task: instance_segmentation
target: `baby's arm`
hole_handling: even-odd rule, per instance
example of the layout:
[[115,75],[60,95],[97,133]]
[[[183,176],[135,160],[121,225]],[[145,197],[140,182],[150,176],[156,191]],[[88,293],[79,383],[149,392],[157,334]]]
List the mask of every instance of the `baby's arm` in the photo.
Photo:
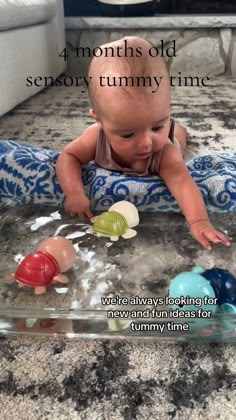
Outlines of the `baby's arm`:
[[85,132],[79,137],[66,146],[61,153],[56,163],[56,175],[63,191],[66,197],[65,210],[70,213],[71,216],[78,215],[82,220],[85,214],[90,218],[93,216],[89,208],[90,202],[85,193],[82,181],[82,175],[81,166],[86,163],[87,163],[95,158],[96,147],[99,129],[99,125],[95,123],[85,130]]
[[211,249],[209,241],[216,243],[222,242],[226,245],[230,245],[229,238],[221,232],[217,231],[212,225],[209,219],[205,205],[200,191],[196,184],[190,175],[180,152],[174,145],[169,144],[164,147],[160,167],[160,176],[166,184],[168,188],[175,198],[186,219],[190,226],[191,233],[202,245],[208,249]]

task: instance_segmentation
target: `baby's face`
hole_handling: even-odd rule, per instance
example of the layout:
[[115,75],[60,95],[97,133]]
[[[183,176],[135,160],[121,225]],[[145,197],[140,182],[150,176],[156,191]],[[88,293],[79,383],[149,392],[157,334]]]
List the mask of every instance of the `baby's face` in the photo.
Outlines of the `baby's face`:
[[112,148],[117,155],[131,161],[148,158],[153,153],[157,152],[162,149],[164,145],[168,142],[168,137],[170,125],[170,100],[168,94],[150,93],[138,93],[136,96],[128,97],[124,95],[115,95],[103,96],[103,118],[99,121]]

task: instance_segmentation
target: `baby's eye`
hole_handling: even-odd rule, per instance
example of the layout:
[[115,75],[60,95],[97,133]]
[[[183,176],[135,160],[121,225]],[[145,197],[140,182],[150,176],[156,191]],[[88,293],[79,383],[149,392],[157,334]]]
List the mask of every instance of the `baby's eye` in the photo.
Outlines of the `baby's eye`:
[[121,137],[127,139],[131,138],[134,134],[135,133],[131,133],[129,134],[121,135]]
[[164,126],[159,126],[157,127],[152,127],[152,131],[156,132],[160,131],[163,127]]

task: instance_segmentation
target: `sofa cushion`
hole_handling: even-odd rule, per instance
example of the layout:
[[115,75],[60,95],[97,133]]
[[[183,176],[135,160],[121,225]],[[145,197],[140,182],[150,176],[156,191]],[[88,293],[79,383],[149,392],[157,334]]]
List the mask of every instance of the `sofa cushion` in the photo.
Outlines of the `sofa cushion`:
[[0,0],[0,31],[27,26],[29,26],[49,21],[53,17],[55,16],[57,7],[57,0]]

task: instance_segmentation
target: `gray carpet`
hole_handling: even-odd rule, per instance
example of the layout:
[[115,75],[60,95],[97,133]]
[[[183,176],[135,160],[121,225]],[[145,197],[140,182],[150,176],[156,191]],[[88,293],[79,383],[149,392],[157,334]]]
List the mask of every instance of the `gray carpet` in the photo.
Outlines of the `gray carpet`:
[[[236,352],[234,346],[221,344],[177,344],[137,341],[80,340],[73,341],[63,338],[34,338],[23,336],[21,337],[0,337],[0,393],[1,419],[40,420],[68,419],[95,420],[118,420],[215,419],[236,419]],[[43,147],[59,150],[72,139],[79,135],[90,123],[87,98],[79,93],[79,88],[54,88],[43,91],[0,119],[0,138],[20,140]],[[221,79],[212,82],[211,88],[177,88],[173,93],[172,115],[179,121],[186,125],[189,131],[189,142],[188,157],[236,149],[235,135],[236,131],[235,89],[236,79]]]

